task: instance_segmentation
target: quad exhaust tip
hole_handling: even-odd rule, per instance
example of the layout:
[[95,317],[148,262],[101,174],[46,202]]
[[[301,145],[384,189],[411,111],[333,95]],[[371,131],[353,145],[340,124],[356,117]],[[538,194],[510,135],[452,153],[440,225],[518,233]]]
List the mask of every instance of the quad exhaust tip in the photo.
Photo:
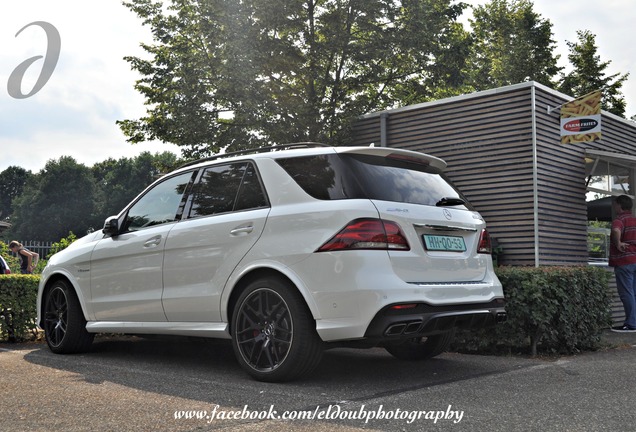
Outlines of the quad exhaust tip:
[[[416,334],[423,330],[423,320],[409,321],[399,322],[389,325],[384,332],[384,336],[396,336]],[[472,316],[469,320],[462,323],[462,322],[457,321],[457,316],[445,317],[446,319],[451,318],[453,322],[447,322],[441,327],[447,327],[449,329],[455,326],[468,328],[475,327],[477,317],[483,323],[487,322],[488,319],[492,325],[493,314],[485,312],[485,314],[477,314]],[[494,323],[502,323],[507,321],[507,314],[505,311],[495,312],[494,319]],[[443,321],[437,321],[436,324],[439,324]]]
[[422,324],[423,320],[418,320],[416,321],[404,322],[396,323],[390,326],[385,330],[384,334],[387,336],[396,336],[401,335],[416,334],[419,330]]

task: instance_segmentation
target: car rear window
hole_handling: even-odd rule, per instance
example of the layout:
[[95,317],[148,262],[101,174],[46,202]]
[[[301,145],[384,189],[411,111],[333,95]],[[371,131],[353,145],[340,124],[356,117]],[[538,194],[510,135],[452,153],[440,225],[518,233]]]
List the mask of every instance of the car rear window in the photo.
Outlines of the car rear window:
[[406,161],[392,159],[379,156],[348,154],[330,154],[279,159],[278,162],[303,190],[316,199],[329,200],[360,198],[426,205],[435,205],[443,198],[458,198],[467,201],[444,175],[432,172],[428,166]]

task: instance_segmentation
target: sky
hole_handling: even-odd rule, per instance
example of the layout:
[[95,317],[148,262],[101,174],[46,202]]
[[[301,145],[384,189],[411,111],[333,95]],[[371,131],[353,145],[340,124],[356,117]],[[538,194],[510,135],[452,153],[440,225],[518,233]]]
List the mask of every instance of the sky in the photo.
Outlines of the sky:
[[[151,42],[150,32],[136,15],[117,0],[88,1],[84,0],[24,0],[4,2],[0,18],[0,173],[10,166],[19,166],[35,173],[43,169],[49,160],[57,160],[63,156],[71,156],[78,162],[90,166],[109,158],[134,157],[144,151],[157,152],[170,151],[179,155],[178,146],[158,142],[130,145],[117,125],[116,120],[136,119],[145,115],[144,98],[133,88],[138,75],[122,57],[127,56],[144,56],[140,42]],[[636,116],[636,45],[632,42],[635,36],[636,10],[632,0],[534,0],[534,11],[553,23],[553,31],[561,66],[567,66],[567,41],[577,42],[576,30],[589,30],[595,35],[601,61],[612,61],[606,73],[631,73],[623,88],[627,103],[626,117]],[[44,31],[52,26],[60,36],[59,57],[56,64],[44,57],[55,52],[54,33]],[[36,56],[43,56],[31,64],[20,79],[19,65]],[[473,5],[484,4],[487,0],[465,1]],[[44,22],[50,26],[33,23]]]

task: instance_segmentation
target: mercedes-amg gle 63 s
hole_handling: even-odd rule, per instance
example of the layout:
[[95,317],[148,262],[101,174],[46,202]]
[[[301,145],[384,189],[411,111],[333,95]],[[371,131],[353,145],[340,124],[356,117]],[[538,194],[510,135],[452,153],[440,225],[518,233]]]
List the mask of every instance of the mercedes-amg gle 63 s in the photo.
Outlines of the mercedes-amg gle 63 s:
[[107,219],[103,229],[85,236],[52,257],[42,275],[38,298],[38,323],[45,331],[47,344],[55,354],[88,351],[96,333],[194,336],[231,339],[238,363],[257,381],[286,381],[305,375],[318,365],[323,350],[333,347],[382,347],[398,359],[429,359],[447,349],[457,328],[472,329],[492,326],[506,317],[502,287],[493,270],[490,240],[484,221],[442,173],[446,162],[418,152],[382,147],[329,147],[306,143],[217,156],[189,164],[155,181],[118,214]]

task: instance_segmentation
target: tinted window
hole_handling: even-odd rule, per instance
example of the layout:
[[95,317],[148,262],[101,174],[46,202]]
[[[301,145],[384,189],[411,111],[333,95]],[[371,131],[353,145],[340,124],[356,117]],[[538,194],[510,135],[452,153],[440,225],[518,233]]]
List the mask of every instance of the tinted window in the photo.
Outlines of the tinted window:
[[365,192],[370,199],[427,205],[435,205],[443,198],[460,198],[467,202],[444,175],[428,172],[428,166],[375,156],[351,155],[341,155],[348,161],[353,173],[362,184]]
[[427,205],[434,205],[442,198],[463,198],[443,175],[428,172],[428,166],[376,156],[341,154],[290,158],[277,161],[288,173],[308,194],[317,199],[328,200],[362,198]]
[[347,167],[338,155],[333,154],[331,155],[323,155],[304,157],[299,157],[284,159],[279,159],[278,162],[296,182],[312,197],[323,200],[335,200],[360,197],[365,197],[361,194],[357,181],[350,174],[350,168]]
[[173,222],[177,220],[184,193],[192,177],[193,173],[190,172],[169,178],[159,183],[147,192],[129,209],[125,223],[124,230],[134,231],[146,227],[166,223]]
[[236,204],[234,210],[243,210],[257,208],[267,207],[267,201],[262,186],[255,169],[252,164],[248,164],[239,191]]
[[195,187],[192,205],[190,212],[190,217],[198,217],[262,207],[266,206],[266,200],[254,168],[252,164],[245,162],[233,164],[209,167],[203,173],[201,178]]

